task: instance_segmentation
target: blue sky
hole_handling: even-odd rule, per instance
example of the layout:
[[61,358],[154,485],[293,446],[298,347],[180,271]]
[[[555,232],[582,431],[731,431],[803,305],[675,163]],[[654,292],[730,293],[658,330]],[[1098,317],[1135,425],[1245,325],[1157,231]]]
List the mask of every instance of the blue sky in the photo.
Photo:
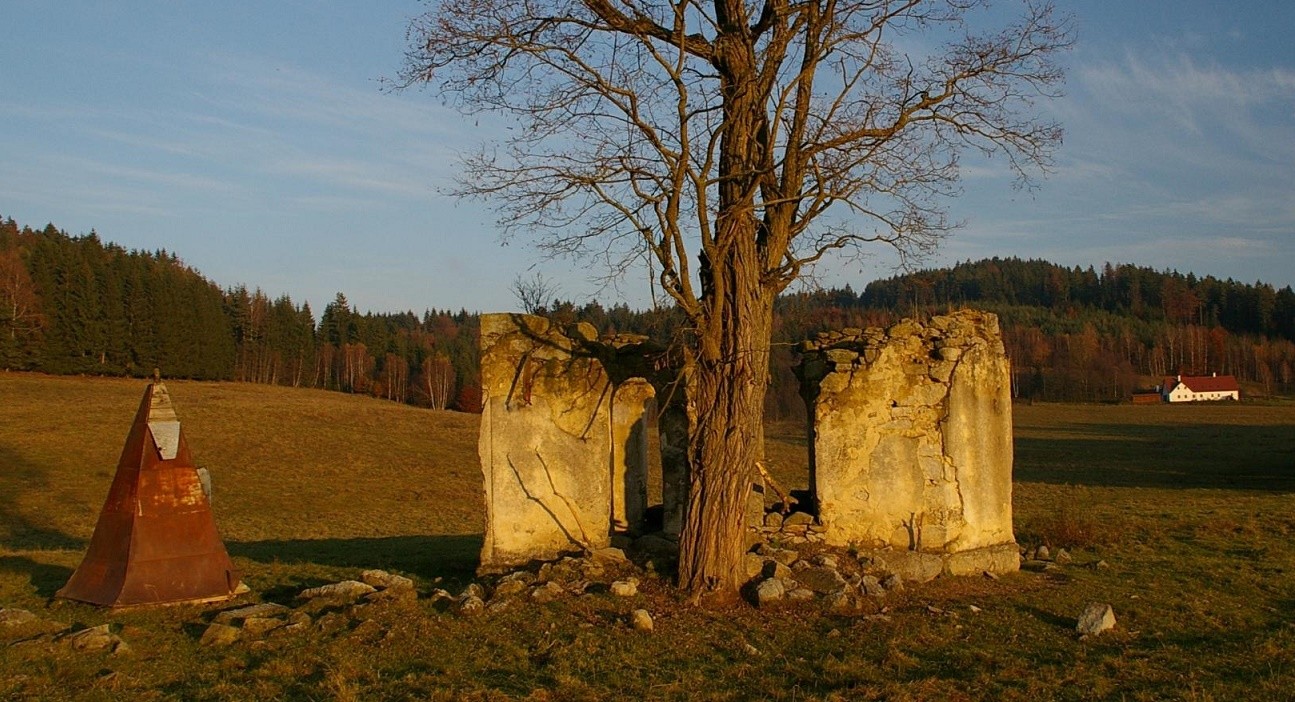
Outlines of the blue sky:
[[[536,253],[521,240],[502,247],[489,210],[440,195],[455,169],[455,152],[488,136],[485,129],[447,109],[428,91],[384,92],[379,79],[400,69],[407,20],[423,8],[415,2],[63,2],[0,0],[0,215],[37,227],[51,222],[75,235],[92,230],[129,248],[170,249],[222,286],[243,284],[311,303],[317,313],[340,290],[361,310],[513,309],[510,283],[536,263]],[[1078,22],[1078,45],[1068,56],[1067,96],[1046,106],[1068,130],[1053,173],[1036,192],[1019,192],[995,163],[969,163],[961,197],[948,203],[952,218],[965,222],[928,266],[998,255],[1048,259],[1081,267],[1119,261],[1285,286],[1295,283],[1295,31],[1295,3],[1279,1],[1056,0]],[[587,262],[541,262],[536,269],[558,285],[564,297],[644,305],[641,280],[601,291],[586,277]],[[866,261],[826,266],[823,283],[861,288],[868,280],[893,274],[894,258],[880,250]]]

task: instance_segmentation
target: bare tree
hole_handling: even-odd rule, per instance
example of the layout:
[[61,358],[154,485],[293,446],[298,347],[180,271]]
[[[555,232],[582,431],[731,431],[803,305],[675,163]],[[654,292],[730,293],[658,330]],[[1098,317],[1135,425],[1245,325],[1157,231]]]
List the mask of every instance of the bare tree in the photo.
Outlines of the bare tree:
[[20,360],[22,348],[35,335],[39,334],[43,321],[40,309],[40,300],[20,252],[16,249],[0,250],[0,367],[8,368]]
[[425,393],[431,408],[441,410],[447,409],[454,395],[455,373],[451,362],[447,356],[438,353],[426,355],[422,362],[422,389]]
[[543,277],[542,273],[538,272],[528,279],[519,275],[514,279],[511,290],[525,313],[542,315],[547,313],[557,304],[558,286]]
[[951,228],[940,201],[957,193],[959,156],[968,149],[1002,157],[1022,182],[1048,163],[1061,129],[1036,115],[1034,100],[1054,94],[1064,76],[1053,60],[1072,38],[1047,1],[1024,3],[1018,20],[993,33],[976,32],[988,0],[441,0],[411,24],[403,85],[430,84],[463,110],[504,112],[517,123],[507,139],[466,159],[459,194],[493,199],[505,232],[533,232],[549,253],[601,256],[615,275],[647,257],[660,284],[690,321],[684,375],[690,430],[690,493],[680,544],[679,584],[695,594],[731,600],[743,579],[744,504],[762,452],[762,408],[767,382],[772,305],[777,294],[830,252],[850,253],[869,243],[889,244],[904,260],[927,252]]

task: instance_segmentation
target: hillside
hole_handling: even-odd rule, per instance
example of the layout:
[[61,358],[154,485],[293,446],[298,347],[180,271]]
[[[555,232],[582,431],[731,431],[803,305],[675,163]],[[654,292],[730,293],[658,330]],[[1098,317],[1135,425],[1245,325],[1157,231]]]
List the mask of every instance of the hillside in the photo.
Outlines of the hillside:
[[[1072,563],[998,578],[937,579],[839,613],[810,602],[762,610],[747,605],[716,612],[688,606],[670,586],[669,564],[636,570],[639,594],[622,598],[594,589],[543,604],[525,596],[503,601],[477,617],[459,615],[432,596],[441,587],[458,595],[472,575],[481,543],[482,482],[475,455],[477,418],[330,392],[240,383],[168,382],[195,456],[214,475],[214,513],[228,549],[252,590],[235,605],[263,602],[297,606],[300,590],[382,567],[413,578],[420,597],[414,602],[316,608],[306,629],[250,636],[227,646],[202,646],[200,637],[223,604],[111,612],[51,598],[81,560],[144,381],[0,373],[0,609],[30,610],[40,623],[0,626],[0,699],[408,699],[463,700],[527,699],[1025,700],[1085,698],[1180,699],[1188,689],[1199,699],[1281,699],[1295,684],[1295,633],[1289,625],[1295,543],[1295,407],[1038,405],[1016,407],[1015,522],[1020,543],[1068,548]],[[777,424],[767,433],[786,486],[804,486],[804,427]],[[58,632],[105,624],[130,645],[129,655],[78,651],[57,639]],[[1094,640],[1077,639],[1074,619],[1090,600],[1112,603],[1118,628]],[[651,611],[655,632],[633,632],[624,622],[638,607]]]
[[825,329],[890,323],[899,316],[932,314],[965,305],[998,313],[1014,371],[1013,382],[1015,397],[1046,400],[1116,401],[1171,374],[1232,374],[1244,382],[1247,396],[1295,393],[1295,290],[1259,283],[1251,284],[1133,266],[1107,264],[1102,270],[1067,268],[1044,261],[1011,258],[962,263],[950,268],[928,270],[869,283],[861,294],[849,289],[788,296],[781,301],[779,339],[794,341]]
[[[476,412],[480,404],[476,312],[426,309],[422,312],[359,312],[340,291],[316,316],[310,305],[239,286],[223,290],[173,253],[126,251],[91,234],[72,237],[50,225],[37,231],[9,220],[0,221],[0,367],[53,373],[143,377],[159,366],[166,377],[229,380],[343,391],[426,407]],[[1121,264],[1070,269],[1038,260],[992,259],[870,282],[860,294],[849,288],[783,296],[777,304],[767,417],[797,420],[805,413],[791,369],[796,360],[790,346],[823,330],[890,324],[902,316],[932,314],[963,305],[998,312],[1014,370],[1013,387],[1017,398],[1045,400],[1118,401],[1172,373],[1231,374],[1242,380],[1246,397],[1295,393],[1295,291]],[[539,300],[548,314],[565,322],[586,321],[603,331],[643,333],[667,343],[676,338],[683,320],[671,309],[634,311],[623,305],[606,308],[597,302]]]

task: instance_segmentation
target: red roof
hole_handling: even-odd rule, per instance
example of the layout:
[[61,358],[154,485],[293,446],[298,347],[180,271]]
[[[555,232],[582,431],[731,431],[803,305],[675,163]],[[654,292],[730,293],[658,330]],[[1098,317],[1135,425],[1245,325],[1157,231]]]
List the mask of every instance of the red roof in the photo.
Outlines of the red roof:
[[1179,381],[1190,390],[1197,393],[1208,392],[1226,392],[1239,391],[1239,386],[1235,377],[1230,375],[1221,375],[1217,376],[1181,376],[1180,378],[1166,377],[1164,386],[1167,392],[1176,387]]

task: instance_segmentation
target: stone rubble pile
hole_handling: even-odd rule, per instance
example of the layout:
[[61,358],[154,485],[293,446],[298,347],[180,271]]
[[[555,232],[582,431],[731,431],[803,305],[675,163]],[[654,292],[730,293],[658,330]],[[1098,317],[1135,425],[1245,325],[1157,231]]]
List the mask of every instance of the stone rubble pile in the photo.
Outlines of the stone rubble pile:
[[331,632],[347,630],[354,635],[363,635],[363,627],[370,629],[378,625],[369,618],[378,608],[413,604],[419,597],[413,579],[380,570],[364,570],[357,580],[345,580],[299,591],[293,606],[269,602],[236,607],[215,613],[200,638],[200,644],[207,646],[226,646],[243,641],[257,642],[266,638],[313,632]]
[[776,540],[789,544],[823,544],[826,527],[815,522],[813,515],[800,511],[794,511],[785,515],[775,509],[766,513],[763,519],[763,525],[751,527],[762,540]]
[[[743,558],[748,581],[742,593],[757,607],[816,606],[835,613],[886,620],[884,600],[905,592],[906,582],[922,582],[941,574],[938,569],[916,567],[905,552],[846,550],[805,544],[793,549],[785,537],[756,544]],[[622,625],[638,631],[652,632],[656,625],[647,606],[658,579],[651,559],[660,555],[660,537],[643,537],[637,541],[659,548],[654,553],[633,549],[633,561],[621,548],[609,547],[534,563],[500,575],[488,575],[467,584],[456,594],[434,587],[423,598],[435,611],[471,618],[516,607],[533,607],[580,597],[613,597],[628,604]],[[339,634],[376,641],[388,635],[392,611],[405,620],[414,610],[390,608],[414,606],[421,597],[412,579],[380,570],[365,570],[357,578],[300,590],[291,605],[269,602],[242,605],[220,610],[204,621],[198,643],[205,647],[262,646],[270,639],[295,635]],[[69,626],[46,620],[28,610],[0,607],[0,633],[11,639],[8,645],[48,645],[88,654],[125,655],[132,653],[119,624]],[[1110,567],[1102,559],[1078,565],[1066,550],[1021,546],[1018,556],[1027,572],[1054,573],[1070,565],[1098,570]],[[1113,610],[1090,606],[1080,617],[1077,629],[1082,636],[1095,635],[1114,626]]]

